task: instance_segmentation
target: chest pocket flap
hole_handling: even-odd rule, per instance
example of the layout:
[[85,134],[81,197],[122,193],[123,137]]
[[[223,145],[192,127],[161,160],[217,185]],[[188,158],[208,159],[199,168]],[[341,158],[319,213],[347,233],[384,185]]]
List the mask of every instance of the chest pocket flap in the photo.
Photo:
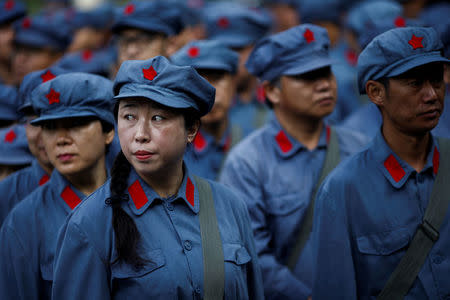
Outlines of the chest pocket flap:
[[356,240],[358,249],[361,253],[375,255],[389,255],[397,251],[402,249],[408,245],[410,241],[410,234],[406,228],[401,228],[390,231],[381,232],[363,236],[359,236]]
[[232,262],[238,265],[242,265],[247,263],[251,261],[251,257],[248,252],[246,248],[240,244],[234,244],[226,243],[223,245],[224,255],[224,261],[231,262]]
[[111,270],[113,278],[120,278],[122,279],[127,278],[140,277],[153,271],[165,265],[165,258],[163,254],[161,249],[156,249],[150,250],[140,256],[147,262],[142,268],[138,269],[131,265],[126,263],[120,262],[116,262],[112,265]]

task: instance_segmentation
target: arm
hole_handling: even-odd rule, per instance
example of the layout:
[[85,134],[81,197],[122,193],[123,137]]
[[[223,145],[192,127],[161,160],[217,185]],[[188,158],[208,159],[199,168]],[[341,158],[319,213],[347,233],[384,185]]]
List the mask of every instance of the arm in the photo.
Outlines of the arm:
[[313,261],[316,268],[313,284],[313,288],[312,299],[343,299],[348,300],[357,299],[357,291],[354,266],[352,254],[352,245],[347,214],[347,207],[343,198],[344,193],[337,189],[330,189],[327,180],[318,192],[315,204],[315,210],[312,237],[311,235],[314,256]]
[[110,299],[110,275],[107,266],[100,256],[98,252],[88,240],[87,236],[84,233],[75,223],[71,223],[70,219],[61,229],[59,233],[54,263],[54,280],[52,292],[52,299]]
[[[264,200],[263,191],[258,179],[259,172],[253,168],[251,164],[244,159],[235,155],[230,154],[225,164],[221,174],[220,181],[232,188],[244,194],[251,221],[255,243],[255,247],[259,258],[263,279],[265,294],[268,299],[272,298],[295,299],[306,299],[310,294],[310,289],[293,275],[289,269],[278,261],[271,246],[272,234],[267,223],[266,214],[267,208]],[[252,156],[252,165],[256,159]]]

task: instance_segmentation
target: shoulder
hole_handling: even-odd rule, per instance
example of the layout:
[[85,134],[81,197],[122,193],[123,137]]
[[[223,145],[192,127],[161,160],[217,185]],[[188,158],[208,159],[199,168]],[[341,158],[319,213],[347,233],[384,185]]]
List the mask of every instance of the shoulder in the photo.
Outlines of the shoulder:
[[223,211],[224,209],[227,211],[231,211],[235,214],[241,214],[247,211],[247,207],[244,200],[245,196],[239,192],[235,190],[230,188],[224,184],[209,180],[207,180],[210,185],[212,190],[215,203],[218,211]]

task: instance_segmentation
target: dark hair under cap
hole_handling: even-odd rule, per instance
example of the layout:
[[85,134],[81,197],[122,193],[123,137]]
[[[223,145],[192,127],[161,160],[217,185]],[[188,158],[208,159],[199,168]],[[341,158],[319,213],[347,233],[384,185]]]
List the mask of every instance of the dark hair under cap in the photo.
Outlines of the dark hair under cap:
[[214,103],[215,95],[215,88],[208,81],[198,74],[194,68],[189,66],[178,66],[173,64],[166,58],[162,56],[157,56],[148,60],[129,60],[124,62],[117,73],[113,88],[115,99],[142,97],[146,98],[168,107],[179,109],[186,109],[191,108],[197,111],[201,117],[208,113],[211,109]]

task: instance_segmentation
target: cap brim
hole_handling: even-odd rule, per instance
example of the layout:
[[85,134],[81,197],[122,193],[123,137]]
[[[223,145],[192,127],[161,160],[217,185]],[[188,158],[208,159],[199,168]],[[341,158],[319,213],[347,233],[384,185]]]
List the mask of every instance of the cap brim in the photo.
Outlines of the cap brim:
[[187,101],[181,98],[168,97],[162,94],[155,92],[151,91],[139,92],[134,92],[130,91],[128,92],[124,92],[119,95],[114,97],[115,100],[123,99],[128,98],[145,98],[151,101],[157,102],[157,103],[171,108],[180,109],[194,108],[198,111],[198,107]]
[[54,120],[71,118],[84,117],[96,117],[100,119],[102,119],[97,115],[93,113],[89,112],[75,112],[65,111],[65,112],[53,114],[51,115],[42,115],[39,117],[31,121],[30,123],[34,125],[39,125],[47,121],[50,121]]
[[334,62],[334,60],[330,58],[326,57],[317,59],[315,59],[306,64],[299,64],[290,68],[289,68],[282,73],[282,75],[298,75],[302,74],[322,68],[330,66],[332,66]]
[[148,20],[144,21],[132,19],[129,19],[125,20],[121,20],[115,23],[112,27],[112,32],[117,33],[126,28],[135,28],[140,29],[145,31],[162,33],[168,36],[170,36],[174,34],[173,30],[168,26],[166,26],[162,24],[153,23]]
[[[390,70],[387,74],[381,77],[393,77],[398,76],[414,68],[431,63],[436,62],[440,62],[449,63],[450,61],[444,57],[440,55],[435,54],[433,55],[428,55],[418,56],[413,59],[405,59],[400,61],[395,64],[396,66]],[[382,78],[380,77],[375,79]]]
[[47,47],[61,51],[65,48],[62,44],[56,43],[50,39],[43,36],[42,33],[37,32],[30,30],[19,30],[21,31],[16,31],[16,34],[14,38],[14,43],[22,45],[32,46],[34,47],[45,48]]

